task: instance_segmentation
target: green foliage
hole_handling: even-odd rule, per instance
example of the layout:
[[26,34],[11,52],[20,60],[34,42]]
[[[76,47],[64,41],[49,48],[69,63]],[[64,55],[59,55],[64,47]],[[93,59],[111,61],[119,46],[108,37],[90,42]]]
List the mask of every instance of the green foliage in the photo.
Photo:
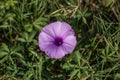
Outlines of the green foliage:
[[[0,80],[120,80],[120,0],[0,0],[0,56]],[[49,23],[57,20],[64,21],[70,24],[75,31],[77,39],[77,45],[75,49],[71,54],[67,55],[63,58],[58,60],[52,59],[45,55],[44,52],[40,51],[38,44],[38,35],[42,28]]]

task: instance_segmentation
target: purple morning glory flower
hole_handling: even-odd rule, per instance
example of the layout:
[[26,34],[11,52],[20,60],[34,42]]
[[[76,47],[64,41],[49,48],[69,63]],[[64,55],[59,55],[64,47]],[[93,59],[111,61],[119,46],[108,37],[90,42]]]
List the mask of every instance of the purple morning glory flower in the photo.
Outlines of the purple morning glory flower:
[[64,57],[65,55],[71,53],[74,49],[76,45],[76,38],[74,34],[74,32],[70,25],[65,22],[56,21],[56,22],[51,23],[45,26],[41,31],[38,38],[39,40],[39,46],[42,52],[43,50],[49,57],[57,59]]

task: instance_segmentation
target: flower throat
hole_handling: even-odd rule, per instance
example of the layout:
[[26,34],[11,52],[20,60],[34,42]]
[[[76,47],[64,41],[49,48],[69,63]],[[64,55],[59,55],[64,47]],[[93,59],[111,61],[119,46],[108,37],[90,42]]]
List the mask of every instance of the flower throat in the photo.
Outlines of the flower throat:
[[62,38],[58,37],[56,37],[54,42],[56,46],[58,46],[62,45],[63,41]]

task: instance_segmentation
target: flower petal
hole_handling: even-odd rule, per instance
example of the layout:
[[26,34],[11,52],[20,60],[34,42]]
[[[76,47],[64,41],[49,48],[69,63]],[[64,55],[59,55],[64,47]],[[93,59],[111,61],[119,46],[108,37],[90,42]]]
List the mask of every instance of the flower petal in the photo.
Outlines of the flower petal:
[[54,31],[55,36],[57,36],[61,34],[61,22],[59,21],[55,22],[54,22],[48,25],[51,26],[53,33]]
[[53,44],[54,38],[53,38],[47,34],[43,32],[42,31],[39,35],[38,39],[39,41],[39,46],[42,51],[44,51],[44,50],[46,47],[47,46],[51,44]]
[[47,47],[48,48],[52,46],[53,45],[55,45],[51,42],[42,42],[38,44],[40,45],[39,46],[42,51],[45,51]]
[[54,38],[47,34],[43,32],[40,33],[38,38],[40,42],[43,42],[54,41]]
[[64,39],[63,44],[64,49],[65,48],[68,53],[71,53],[74,49],[76,45],[76,37],[73,35],[69,35],[71,36],[68,36]]
[[56,52],[54,57],[53,55],[53,59],[54,58],[58,59],[64,57],[66,53],[65,53],[64,49],[60,46],[60,48],[59,46]]
[[[55,37],[55,34],[51,26],[50,26],[50,24],[45,26],[42,30],[41,32],[47,33],[46,34],[50,35],[52,37],[54,38]],[[52,24],[52,23],[51,23]]]
[[62,47],[57,47],[52,45],[51,47],[46,48],[45,52],[49,57],[57,59],[61,58],[65,56],[65,52]]
[[45,52],[49,57],[54,58],[55,54],[57,50],[57,48],[54,44],[50,44],[46,46],[45,51]]
[[61,30],[62,32],[61,34],[63,38],[64,37],[71,35],[74,35],[74,31],[72,29],[70,25],[65,22],[60,23],[63,24],[60,26],[62,26]]
[[58,22],[54,22],[48,25],[52,28],[53,33],[54,31],[55,36],[62,36],[60,37],[65,36],[66,37],[68,35],[74,35],[74,31],[72,29],[70,25],[64,22],[56,21]]
[[67,55],[68,54],[72,52],[73,52],[73,51],[75,47],[66,43],[63,44],[64,52],[65,50]]

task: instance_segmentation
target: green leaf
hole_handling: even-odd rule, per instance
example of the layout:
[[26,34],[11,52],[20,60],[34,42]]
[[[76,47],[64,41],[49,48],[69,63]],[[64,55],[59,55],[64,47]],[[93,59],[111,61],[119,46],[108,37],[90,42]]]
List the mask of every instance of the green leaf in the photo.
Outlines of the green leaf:
[[34,21],[33,24],[35,28],[39,31],[40,31],[40,29],[48,23],[49,19],[48,18],[40,17]]
[[18,41],[22,42],[26,42],[24,38],[18,38]]
[[12,54],[19,58],[24,59],[23,55],[21,53],[15,52],[17,53]]
[[24,25],[24,27],[25,31],[32,32],[33,28],[32,24],[28,24],[30,23]]
[[24,31],[23,36],[27,42],[29,40],[29,36],[27,32],[25,32]]
[[70,69],[75,67],[76,66],[70,63],[64,63],[66,64],[62,65],[63,69],[69,70]]
[[84,23],[87,24],[87,22],[84,16],[83,18],[82,18]]
[[81,56],[79,51],[75,51],[72,56],[73,60],[80,66],[81,63],[80,62]]
[[78,73],[79,69],[74,69],[70,74],[70,80],[73,79],[74,76]]
[[106,7],[110,6],[111,4],[115,3],[116,0],[104,0],[106,1],[105,4]]
[[5,28],[5,29],[9,27],[10,27],[10,25],[4,24],[5,25],[1,25],[0,28]]
[[4,43],[2,43],[2,47],[5,51],[9,52],[9,50],[8,46]]
[[4,52],[0,52],[0,58],[1,58],[7,55],[9,53]]
[[39,59],[39,58],[36,52],[32,50],[29,50],[31,53],[33,55]]
[[8,56],[3,57],[5,58],[0,59],[0,63],[4,63],[7,59],[8,61]]
[[115,76],[115,80],[120,80],[120,73],[117,73]]
[[33,41],[34,36],[35,38],[36,32],[37,31],[33,31],[28,35],[30,35],[29,38],[29,42]]

